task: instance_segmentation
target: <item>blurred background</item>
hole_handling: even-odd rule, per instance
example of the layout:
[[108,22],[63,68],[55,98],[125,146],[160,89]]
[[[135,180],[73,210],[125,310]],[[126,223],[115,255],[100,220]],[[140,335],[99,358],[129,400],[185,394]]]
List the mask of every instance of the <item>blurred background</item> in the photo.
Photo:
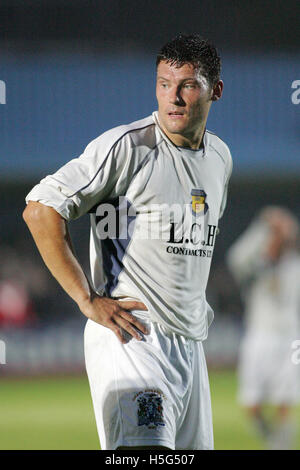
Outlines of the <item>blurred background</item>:
[[[239,290],[225,264],[224,254],[261,207],[270,204],[286,205],[300,219],[300,103],[300,67],[300,3],[296,0],[279,1],[255,0],[187,0],[183,2],[175,0],[111,0],[107,1],[79,0],[0,0],[0,117],[0,193],[1,197],[0,270],[0,449],[83,449],[99,447],[84,364],[82,335],[85,321],[81,313],[52,278],[44,266],[22,219],[25,197],[33,185],[71,159],[81,154],[87,143],[109,128],[143,118],[156,109],[155,90],[155,57],[160,46],[178,33],[199,33],[216,44],[222,58],[223,98],[212,106],[207,128],[221,137],[231,148],[234,164],[227,209],[221,223],[210,276],[208,299],[215,311],[215,320],[205,345],[211,381],[216,449],[260,449],[264,445],[245,418],[236,400],[236,367],[240,340],[244,325],[244,306]],[[89,216],[70,224],[72,237],[79,258],[88,273]],[[300,420],[299,406],[294,415]],[[295,332],[295,340],[300,338],[300,332]]]

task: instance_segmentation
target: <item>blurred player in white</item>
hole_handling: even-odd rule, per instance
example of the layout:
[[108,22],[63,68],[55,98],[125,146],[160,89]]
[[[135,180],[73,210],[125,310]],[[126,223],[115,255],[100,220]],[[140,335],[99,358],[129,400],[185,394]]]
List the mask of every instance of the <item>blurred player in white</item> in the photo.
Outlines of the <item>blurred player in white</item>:
[[[144,448],[213,449],[212,418],[208,377],[202,344],[214,315],[206,300],[205,293],[219,220],[226,206],[227,188],[232,166],[230,151],[220,138],[206,130],[206,123],[211,104],[222,96],[223,83],[220,79],[220,59],[215,48],[197,35],[185,36],[181,35],[165,45],[158,55],[156,92],[159,110],[142,120],[109,130],[90,143],[80,157],[71,161],[55,173],[44,178],[28,195],[24,218],[49,269],[88,319],[85,331],[85,357],[98,430],[102,449]],[[65,222],[87,213],[91,213],[91,238],[90,253],[92,282],[90,286],[72,250]],[[178,219],[166,210],[172,206],[185,210]],[[113,228],[116,214],[118,230],[105,237],[105,227]],[[105,209],[113,218],[107,221]]]
[[[291,406],[299,401],[299,370],[292,360],[292,342],[299,337],[300,327],[300,257],[297,247],[299,231],[298,221],[288,209],[275,206],[268,206],[263,209],[234,244],[228,252],[228,264],[244,295],[245,307],[245,334],[241,343],[239,363],[239,400],[246,408],[263,437],[267,440],[268,447],[274,449],[287,449],[293,447],[296,429],[292,419]],[[275,405],[275,416],[267,418],[264,405]]]

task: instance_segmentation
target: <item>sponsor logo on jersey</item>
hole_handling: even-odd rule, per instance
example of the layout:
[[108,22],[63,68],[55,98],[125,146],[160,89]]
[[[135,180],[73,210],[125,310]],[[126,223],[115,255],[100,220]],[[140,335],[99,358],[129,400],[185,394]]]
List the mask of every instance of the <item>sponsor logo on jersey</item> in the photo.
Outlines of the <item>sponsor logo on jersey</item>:
[[200,189],[192,189],[191,193],[192,199],[191,203],[191,207],[193,215],[197,216],[201,216],[205,215],[208,209],[208,204],[206,203],[206,199],[207,195],[204,190]]
[[160,391],[154,390],[146,390],[142,391],[135,395],[134,400],[136,400],[138,407],[137,412],[138,426],[142,426],[144,425],[148,427],[148,429],[154,429],[160,426],[165,426],[163,410],[163,401],[164,395]]
[[[177,255],[191,256],[211,258],[213,253],[212,249],[215,243],[215,237],[218,232],[218,228],[216,225],[208,223],[208,215],[206,216],[209,209],[208,203],[206,202],[207,194],[203,189],[194,189],[191,190],[192,201],[190,203],[190,207],[193,219],[189,221],[189,217],[186,217],[186,222],[182,219],[181,223],[177,217],[177,222],[171,221],[170,224],[170,234],[168,242],[177,246],[168,245],[166,248],[167,253],[171,253]],[[181,247],[177,245],[183,245]]]
[[[203,189],[191,189],[192,200],[186,204],[151,204],[147,206],[139,206],[139,211],[123,196],[109,203],[101,203],[96,210],[96,232],[100,240],[130,240],[134,239],[149,240],[162,240],[167,242],[166,251],[171,254],[211,258],[216,236],[218,232],[218,226],[212,223],[213,216],[206,201],[207,195]],[[127,249],[128,243],[123,243],[122,248],[123,252]],[[120,248],[119,242],[114,249]]]

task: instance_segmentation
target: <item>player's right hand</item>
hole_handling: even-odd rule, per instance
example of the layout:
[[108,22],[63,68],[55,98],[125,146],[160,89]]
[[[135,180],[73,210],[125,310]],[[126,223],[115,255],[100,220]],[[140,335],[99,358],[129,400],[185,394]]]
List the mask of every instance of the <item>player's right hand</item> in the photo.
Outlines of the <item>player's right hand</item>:
[[142,335],[139,333],[148,334],[149,332],[146,326],[132,315],[131,310],[148,310],[144,303],[137,301],[120,301],[96,295],[78,306],[83,314],[88,318],[112,330],[123,344],[129,342],[124,336],[124,330],[132,337],[138,340],[142,340]]

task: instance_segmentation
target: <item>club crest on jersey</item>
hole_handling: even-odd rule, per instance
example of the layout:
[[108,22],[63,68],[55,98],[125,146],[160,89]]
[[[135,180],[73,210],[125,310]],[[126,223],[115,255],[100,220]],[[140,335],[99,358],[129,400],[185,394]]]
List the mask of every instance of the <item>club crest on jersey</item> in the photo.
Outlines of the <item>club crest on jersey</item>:
[[191,193],[192,199],[191,203],[191,207],[193,215],[198,216],[205,215],[208,209],[209,208],[207,202],[206,204],[206,199],[207,195],[204,190],[198,189],[192,189]]
[[165,426],[163,411],[163,395],[160,391],[152,390],[140,392],[135,396],[138,406],[137,414],[138,422],[138,426],[146,426],[150,429],[154,429],[158,426]]

